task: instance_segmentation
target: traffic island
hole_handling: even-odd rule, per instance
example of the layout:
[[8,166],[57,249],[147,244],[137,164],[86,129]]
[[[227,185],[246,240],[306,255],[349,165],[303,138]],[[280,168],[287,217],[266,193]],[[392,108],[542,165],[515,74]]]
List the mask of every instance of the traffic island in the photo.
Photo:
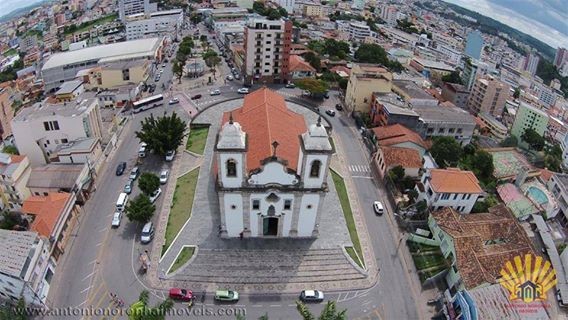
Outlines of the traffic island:
[[190,126],[190,131],[188,139],[186,145],[186,150],[190,152],[195,154],[202,155],[204,151],[207,140],[209,128],[209,125],[205,124],[195,124]]
[[190,260],[193,256],[195,252],[196,248],[195,246],[184,246],[179,253],[176,259],[173,264],[168,271],[168,274],[174,272]]

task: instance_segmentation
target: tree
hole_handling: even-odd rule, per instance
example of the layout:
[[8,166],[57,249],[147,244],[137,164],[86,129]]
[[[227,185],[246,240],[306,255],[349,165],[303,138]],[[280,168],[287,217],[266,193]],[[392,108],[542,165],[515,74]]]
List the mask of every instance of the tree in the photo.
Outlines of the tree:
[[328,85],[325,81],[311,78],[304,78],[306,79],[302,79],[295,81],[295,85],[300,89],[309,91],[311,94],[316,95],[320,95],[326,93],[328,90]]
[[199,24],[202,20],[202,19],[201,15],[196,13],[192,13],[190,17],[190,21],[194,24]]
[[321,69],[321,61],[319,57],[313,52],[307,52],[303,57],[305,60],[307,62],[314,68],[319,72]]
[[381,64],[385,65],[388,64],[388,58],[386,52],[380,45],[374,44],[361,44],[358,48],[353,57],[359,62],[366,63],[372,63]]
[[141,175],[138,182],[138,185],[143,194],[150,196],[154,191],[158,189],[160,184],[159,177],[153,173],[149,172],[145,172],[141,174]]
[[401,182],[405,175],[405,168],[400,165],[398,165],[394,167],[389,171],[389,176],[391,179],[395,184],[399,184]]
[[536,151],[542,151],[544,147],[545,143],[545,142],[544,138],[533,129],[531,128],[527,128],[529,129],[526,129],[521,137],[522,140],[528,144],[530,149],[532,149]]
[[513,95],[514,98],[517,99],[520,97],[520,93],[521,93],[520,87],[516,87],[518,88],[515,88]]
[[19,153],[17,148],[13,145],[6,145],[2,150],[3,154],[4,153],[15,155],[18,155]]
[[9,230],[27,230],[29,222],[18,212],[10,212],[6,211],[2,213],[2,218],[0,221],[0,229]]
[[517,147],[518,143],[518,138],[513,135],[511,135],[506,138],[500,143],[501,147]]
[[493,158],[491,154],[484,150],[477,150],[473,158],[474,169],[474,173],[483,179],[488,179],[492,177],[494,170]]
[[[338,311],[336,305],[336,301],[328,301],[325,306],[320,315],[318,319],[321,320],[347,320],[347,310]],[[305,304],[301,302],[297,301],[296,304],[297,310],[301,315],[303,320],[316,320],[316,318]]]
[[346,90],[349,80],[347,78],[343,78],[338,81],[338,85],[342,90]]
[[438,165],[442,168],[451,167],[455,167],[460,159],[462,153],[462,149],[458,142],[452,137],[443,136],[441,137],[434,137],[432,146],[430,152],[436,161]]
[[126,215],[130,221],[133,221],[143,223],[149,222],[154,213],[155,209],[155,205],[151,203],[150,199],[144,194],[140,194],[137,196],[127,204],[125,211]]
[[441,80],[445,82],[453,83],[458,84],[463,84],[462,80],[458,71],[452,71],[452,72],[443,76],[442,76]]
[[15,306],[11,305],[9,303],[3,304],[0,308],[0,320],[25,320],[29,319],[26,312],[22,312],[26,309],[26,304],[24,298],[20,298]]
[[141,130],[135,132],[137,138],[146,143],[148,149],[160,156],[164,156],[169,151],[177,149],[182,142],[187,127],[185,122],[179,118],[175,112],[170,115],[166,115],[164,112],[164,116],[156,118],[151,114],[142,121]]
[[216,79],[215,75],[216,71],[216,67],[221,61],[221,59],[216,52],[212,50],[208,50],[202,56],[206,64],[210,69],[213,74],[214,78]]
[[186,37],[183,38],[181,43],[180,44],[178,49],[178,53],[180,53],[185,56],[190,56],[192,51],[193,46],[194,48],[194,43],[191,37],[186,36]]
[[178,79],[178,83],[181,84],[181,79],[183,75],[184,67],[184,66],[181,62],[176,59],[172,65],[172,73],[176,75]]
[[166,316],[168,311],[172,309],[174,302],[169,298],[165,300],[158,305],[154,307],[148,307],[149,299],[149,292],[146,290],[144,290],[140,293],[139,300],[131,305],[129,309],[129,313],[128,320],[164,320]]

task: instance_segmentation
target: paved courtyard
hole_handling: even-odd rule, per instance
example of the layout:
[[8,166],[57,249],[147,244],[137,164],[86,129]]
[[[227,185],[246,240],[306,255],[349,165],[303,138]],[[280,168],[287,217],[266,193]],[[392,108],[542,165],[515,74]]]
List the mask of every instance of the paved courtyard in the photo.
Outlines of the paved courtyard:
[[[180,160],[178,176],[199,166],[198,188],[196,192],[190,221],[186,224],[161,260],[159,266],[159,276],[177,285],[190,285],[195,289],[212,290],[220,286],[224,286],[244,291],[264,292],[279,291],[295,292],[307,283],[326,289],[344,289],[360,287],[368,284],[365,272],[356,267],[344,251],[344,247],[352,245],[338,197],[331,176],[328,176],[329,191],[324,200],[319,228],[320,234],[316,239],[221,239],[218,234],[220,219],[218,199],[215,189],[215,178],[213,170],[213,146],[220,124],[222,113],[240,107],[243,100],[239,99],[218,104],[204,111],[194,119],[192,123],[211,124],[203,157],[198,157],[185,153]],[[190,262],[173,273],[165,275],[181,249],[186,245],[197,246],[196,253]],[[299,105],[287,102],[289,109],[304,115],[307,125],[316,123],[318,115],[310,110]]]

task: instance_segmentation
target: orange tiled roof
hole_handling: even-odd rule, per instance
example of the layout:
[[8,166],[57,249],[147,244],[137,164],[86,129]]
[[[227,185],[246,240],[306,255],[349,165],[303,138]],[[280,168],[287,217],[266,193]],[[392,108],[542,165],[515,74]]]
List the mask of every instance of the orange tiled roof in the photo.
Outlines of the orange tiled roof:
[[14,163],[18,163],[24,160],[27,157],[24,155],[11,155],[11,162]]
[[551,171],[546,168],[544,169],[540,169],[540,177],[544,182],[548,182],[549,180],[555,172]]
[[416,132],[411,130],[400,124],[395,124],[393,125],[383,126],[372,128],[379,145],[384,146],[390,146],[406,142],[411,142],[416,144],[428,150],[429,146]]
[[504,203],[491,208],[488,213],[462,214],[456,212],[453,208],[447,207],[430,214],[440,228],[450,236],[454,241],[458,271],[466,288],[471,289],[487,283],[496,284],[501,275],[500,271],[507,261],[512,260],[515,256],[530,253],[535,254],[532,244],[525,231],[508,209]]
[[400,165],[405,168],[422,168],[422,159],[419,152],[417,150],[409,148],[392,147],[386,146],[382,146],[381,149],[382,150],[386,167],[395,166]]
[[228,112],[224,112],[222,124],[226,123],[229,119],[230,112],[232,114],[234,121],[239,123],[242,129],[247,135],[248,150],[246,159],[248,172],[261,167],[261,161],[271,156],[273,152],[272,144],[275,140],[279,143],[277,150],[277,157],[286,160],[288,168],[297,170],[300,147],[300,135],[308,130],[307,129],[303,116],[289,110],[283,97],[270,89],[264,87],[251,93],[246,96],[242,107]]
[[289,59],[289,67],[291,72],[296,71],[308,71],[315,72],[316,70],[308,63],[302,58],[300,56],[296,55],[291,55]]
[[430,184],[435,192],[442,193],[482,193],[483,191],[479,185],[479,183],[473,172],[469,171],[463,171],[457,168],[449,168],[447,169],[430,169],[430,175],[431,177]]
[[58,220],[67,202],[70,198],[71,194],[63,192],[58,193],[50,193],[46,196],[32,196],[23,202],[22,209],[23,213],[34,215],[35,217],[30,229],[37,232],[42,235],[49,238],[56,226]]

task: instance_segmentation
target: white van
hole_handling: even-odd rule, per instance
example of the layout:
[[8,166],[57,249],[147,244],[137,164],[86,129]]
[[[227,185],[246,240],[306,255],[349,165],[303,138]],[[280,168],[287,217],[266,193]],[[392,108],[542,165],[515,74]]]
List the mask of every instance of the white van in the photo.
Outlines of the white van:
[[125,208],[127,203],[128,203],[128,194],[124,193],[121,193],[118,198],[117,202],[116,203],[116,209],[119,211],[124,211]]
[[139,151],[138,152],[138,156],[142,158],[144,158],[146,155],[146,150],[147,144],[143,142],[140,145]]

